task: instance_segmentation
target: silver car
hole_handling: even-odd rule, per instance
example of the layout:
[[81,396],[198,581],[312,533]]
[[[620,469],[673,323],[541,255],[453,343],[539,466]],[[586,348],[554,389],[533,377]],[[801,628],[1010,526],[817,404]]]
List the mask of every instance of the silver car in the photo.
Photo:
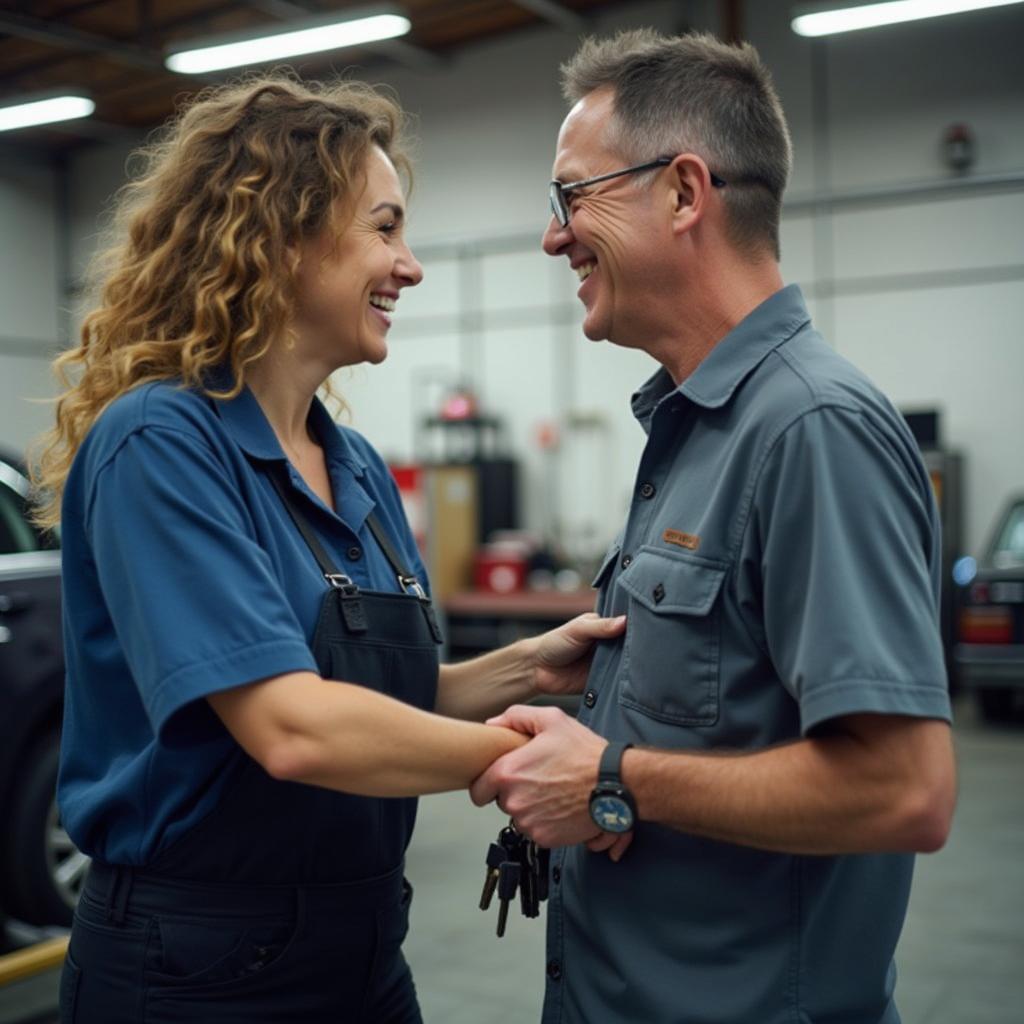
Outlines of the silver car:
[[64,680],[64,664],[61,633],[61,607],[60,554],[56,537],[38,532],[28,518],[29,481],[18,458],[0,453],[0,823],[0,914],[36,925],[68,925],[88,861],[72,844],[60,824],[55,798]]
[[974,692],[984,717],[992,721],[1005,720],[1015,716],[1024,703],[1024,494],[1011,501],[997,523],[984,557],[979,564],[970,558],[962,558],[954,566],[954,579],[957,585],[957,641],[953,651],[959,685]]

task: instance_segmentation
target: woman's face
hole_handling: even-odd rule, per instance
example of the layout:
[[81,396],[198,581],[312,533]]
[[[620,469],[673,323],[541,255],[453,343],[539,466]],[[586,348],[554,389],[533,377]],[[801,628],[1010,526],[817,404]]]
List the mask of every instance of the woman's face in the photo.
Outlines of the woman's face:
[[404,241],[404,197],[395,168],[382,150],[373,146],[367,159],[365,187],[355,198],[354,210],[339,234],[336,228],[328,227],[320,235],[300,245],[296,285],[295,325],[302,347],[334,368],[363,362],[380,363],[387,355],[387,334],[401,289],[421,282],[423,270]]

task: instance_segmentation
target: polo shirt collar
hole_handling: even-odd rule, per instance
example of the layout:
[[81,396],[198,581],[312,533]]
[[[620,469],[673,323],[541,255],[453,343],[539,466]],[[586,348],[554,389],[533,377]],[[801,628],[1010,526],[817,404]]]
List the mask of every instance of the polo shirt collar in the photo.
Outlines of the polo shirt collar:
[[[244,387],[234,399],[214,400],[215,410],[238,446],[252,458],[263,461],[286,461],[286,457],[260,405],[248,387]],[[322,446],[328,463],[343,466],[359,479],[365,475],[366,464],[356,453],[343,433],[339,430],[321,401],[314,396],[309,418],[314,433]],[[229,390],[233,385],[234,377],[229,368],[220,367],[207,377],[207,386],[215,390]]]
[[345,433],[341,431],[322,402],[314,395],[309,419],[314,433],[321,443],[328,462],[345,466],[357,478],[363,477],[367,468],[366,462],[357,454]]
[[720,408],[728,402],[741,384],[771,352],[787,341],[811,320],[799,286],[791,285],[778,291],[763,302],[719,341],[688,378],[676,387],[667,371],[662,367],[632,396],[632,407],[635,416],[647,429],[656,406],[671,393],[677,392],[695,404],[708,409]]

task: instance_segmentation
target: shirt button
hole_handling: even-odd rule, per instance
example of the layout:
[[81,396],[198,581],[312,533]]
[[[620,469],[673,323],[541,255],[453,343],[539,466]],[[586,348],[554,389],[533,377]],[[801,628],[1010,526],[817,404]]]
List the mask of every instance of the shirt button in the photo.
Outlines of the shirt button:
[[547,972],[548,976],[551,980],[558,981],[563,973],[559,961],[555,960],[550,960],[547,965]]
[[663,599],[664,599],[666,592],[663,584],[659,582],[653,590],[653,598],[655,602],[660,604]]
[[639,493],[642,499],[652,499],[656,492],[656,488],[649,482],[643,484],[640,488]]
[[360,546],[350,546],[347,551],[347,556],[349,560],[354,561],[361,559],[363,552]]
[[597,701],[597,696],[596,692],[592,690],[588,690],[584,697],[584,703],[587,708],[593,708]]
[[631,564],[632,560],[632,556],[627,554],[622,558],[621,563],[621,568],[625,569]]
[[557,865],[552,868],[551,879],[556,884],[560,883],[561,875],[561,868]]

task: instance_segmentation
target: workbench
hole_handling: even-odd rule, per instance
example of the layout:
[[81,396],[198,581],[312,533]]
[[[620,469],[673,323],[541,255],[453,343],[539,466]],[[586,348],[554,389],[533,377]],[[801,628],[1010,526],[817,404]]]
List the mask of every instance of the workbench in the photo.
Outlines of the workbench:
[[528,636],[533,636],[560,625],[579,614],[594,610],[596,594],[590,587],[572,591],[517,591],[503,594],[484,591],[470,590],[453,593],[441,603],[446,622],[447,660],[456,661],[490,651]]

